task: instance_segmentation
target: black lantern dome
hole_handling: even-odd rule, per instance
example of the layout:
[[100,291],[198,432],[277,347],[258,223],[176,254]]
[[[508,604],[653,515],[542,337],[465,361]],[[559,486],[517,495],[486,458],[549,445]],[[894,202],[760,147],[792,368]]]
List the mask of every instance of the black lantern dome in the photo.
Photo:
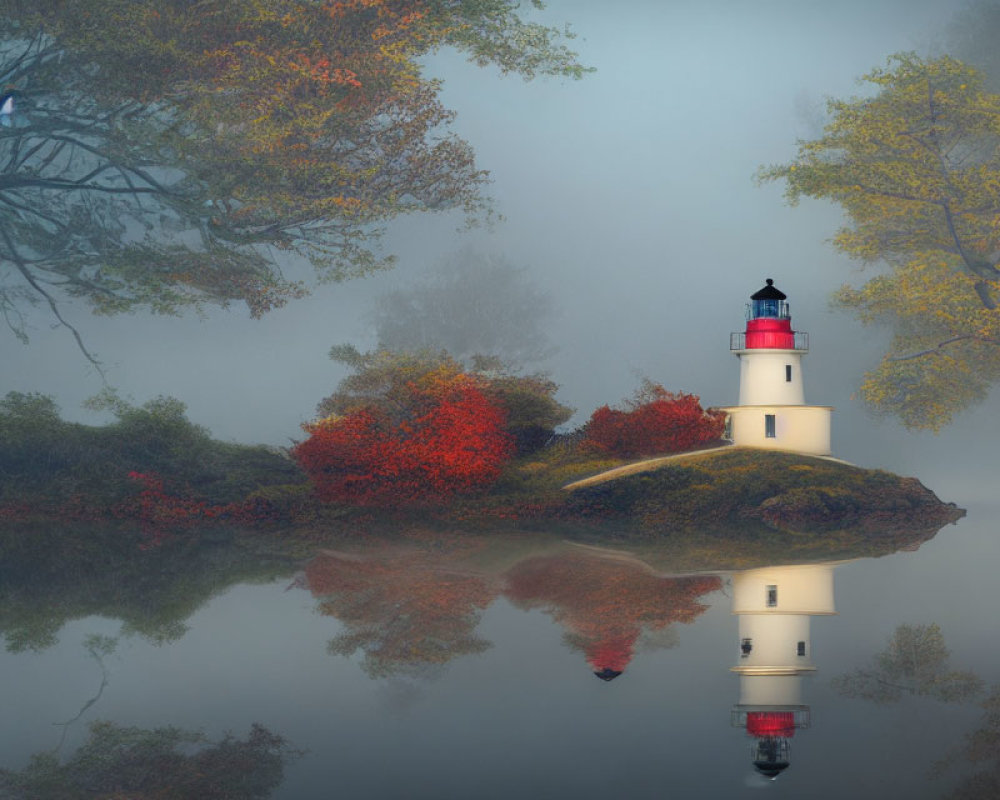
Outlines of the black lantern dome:
[[751,296],[752,305],[751,314],[751,319],[769,318],[785,319],[789,317],[788,305],[785,301],[787,296],[775,287],[773,279],[768,278],[764,287]]

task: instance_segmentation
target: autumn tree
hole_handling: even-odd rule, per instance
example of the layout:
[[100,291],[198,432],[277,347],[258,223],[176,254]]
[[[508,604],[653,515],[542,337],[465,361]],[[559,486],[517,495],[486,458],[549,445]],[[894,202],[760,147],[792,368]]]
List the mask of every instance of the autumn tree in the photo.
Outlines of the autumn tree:
[[447,380],[426,381],[413,387],[406,401],[409,412],[397,423],[373,408],[355,411],[344,417],[327,417],[305,427],[309,437],[294,448],[293,455],[312,480],[322,500],[362,504],[387,505],[439,502],[457,493],[463,494],[486,488],[496,480],[514,445],[503,430],[503,411],[490,404],[481,390],[466,375]]
[[392,290],[378,297],[371,316],[380,349],[399,352],[444,351],[463,363],[471,364],[474,357],[493,357],[514,368],[542,360],[553,352],[542,325],[553,315],[553,301],[550,294],[533,285],[524,268],[517,267],[501,256],[488,255],[465,249],[443,261],[412,286]]
[[494,482],[515,448],[512,437],[505,431],[506,413],[489,399],[481,381],[444,361],[432,369],[410,363],[397,371],[381,370],[382,390],[367,397],[322,402],[320,411],[328,411],[320,420],[304,426],[309,438],[297,444],[291,453],[313,482],[322,500],[368,505],[424,504],[483,489]]
[[294,448],[293,455],[312,480],[321,499],[370,505],[428,503],[489,488],[511,456],[538,448],[572,412],[554,400],[555,384],[541,376],[517,376],[478,361],[479,369],[467,370],[447,354],[374,352],[362,353],[350,345],[332,348],[331,357],[349,366],[352,371],[318,407],[319,419],[303,427],[310,436]]
[[505,430],[512,437],[519,454],[535,450],[551,437],[556,427],[567,421],[573,410],[554,399],[558,386],[544,374],[520,375],[495,358],[473,357],[467,367],[444,351],[398,351],[378,350],[362,353],[350,345],[338,345],[330,350],[331,359],[347,366],[352,372],[341,381],[334,393],[318,405],[318,416],[345,415],[356,410],[373,407],[392,417],[408,407],[409,386],[429,375],[456,376],[463,373],[471,376],[493,404],[502,409],[506,415]]
[[829,121],[821,138],[800,142],[797,156],[790,163],[762,168],[757,176],[763,181],[785,180],[787,199],[794,204],[804,196],[830,200],[843,207],[848,221],[833,240],[838,250],[864,263],[885,266],[860,287],[844,286],[834,299],[866,324],[886,324],[893,330],[893,341],[879,366],[864,377],[860,392],[872,409],[898,416],[907,427],[938,429],[958,412],[983,399],[1000,374],[1000,227],[996,224],[1000,203],[1000,95],[985,90],[980,73],[948,56],[926,60],[911,54],[892,55],[886,68],[874,70],[863,78],[874,90],[873,95],[829,102]]
[[621,410],[603,406],[595,410],[583,429],[585,445],[624,458],[684,451],[718,439],[722,436],[725,421],[723,412],[702,409],[698,396],[682,393],[669,392],[660,385],[647,380]]
[[514,0],[280,0],[264,3],[247,0],[135,0],[81,0],[0,1],[0,83],[13,93],[14,109],[0,128],[0,312],[22,337],[24,303],[41,300],[67,326],[58,306],[63,300],[83,301],[99,314],[143,310],[169,314],[191,305],[245,301],[256,315],[301,293],[302,287],[283,278],[277,260],[293,252],[310,260],[324,280],[356,276],[392,262],[376,256],[374,246],[385,223],[400,214],[455,208],[478,216],[488,209],[482,191],[487,175],[476,167],[470,146],[447,128],[455,115],[438,100],[441,82],[425,75],[421,56],[446,46],[459,49],[474,62],[530,78],[538,74],[579,76],[585,71],[561,42],[561,31],[525,20]]

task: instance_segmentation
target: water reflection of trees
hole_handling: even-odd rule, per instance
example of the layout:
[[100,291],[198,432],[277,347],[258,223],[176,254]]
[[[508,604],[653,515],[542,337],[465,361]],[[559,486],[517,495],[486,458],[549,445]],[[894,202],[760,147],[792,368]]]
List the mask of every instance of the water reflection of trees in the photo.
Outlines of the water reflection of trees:
[[949,766],[958,763],[973,764],[980,768],[976,773],[963,777],[953,791],[947,795],[948,800],[980,800],[1000,797],[1000,686],[995,686],[987,697],[980,703],[983,713],[979,728],[966,735],[964,745],[954,758],[949,760]]
[[269,580],[294,571],[292,558],[270,553],[262,555],[247,543],[234,540],[174,541],[153,551],[141,551],[139,533],[126,527],[76,525],[71,528],[49,525],[0,531],[0,634],[10,651],[40,650],[55,644],[59,630],[70,621],[96,615],[121,620],[126,632],[135,632],[155,642],[173,641],[185,633],[185,621],[212,597],[240,582]]
[[674,622],[690,623],[708,608],[696,599],[721,587],[721,580],[715,576],[664,578],[644,569],[641,563],[614,559],[578,552],[532,558],[517,565],[506,575],[507,584],[506,595],[517,606],[526,609],[545,609],[566,631],[566,643],[574,649],[582,651],[597,676],[607,681],[621,674],[631,660],[636,643],[643,631],[662,631]]
[[856,669],[851,673],[835,677],[831,682],[835,690],[847,697],[863,699],[882,704],[897,702],[904,694],[930,697],[947,702],[961,702],[971,700],[983,691],[983,681],[972,672],[949,669],[950,654],[938,624],[924,625],[899,625],[890,638],[885,649],[875,655],[868,666]]
[[100,701],[109,682],[109,672],[105,659],[113,653],[117,647],[119,641],[117,637],[110,637],[97,634],[90,634],[84,639],[83,646],[100,669],[101,679],[95,694],[83,703],[76,715],[69,719],[56,725],[62,729],[59,741],[55,749],[56,754],[60,751],[71,728],[82,719],[87,712]]
[[109,670],[105,661],[116,649],[119,639],[92,633],[83,640],[83,647],[100,668],[101,678],[95,693],[84,702],[74,716],[54,726],[62,730],[54,747],[33,755],[22,770],[0,769],[0,796],[6,800],[125,800],[186,800],[192,797],[207,800],[265,800],[283,781],[285,763],[301,754],[280,736],[256,722],[242,740],[229,733],[215,741],[201,733],[172,727],[149,729],[122,726],[108,720],[90,723],[84,743],[68,758],[61,758],[67,735],[100,700],[109,682]]
[[483,652],[491,643],[474,635],[483,610],[493,602],[497,591],[483,576],[463,573],[427,555],[404,550],[375,557],[359,558],[333,553],[324,554],[312,560],[304,571],[310,592],[322,598],[319,610],[340,620],[346,629],[329,643],[329,649],[332,654],[351,655],[359,651],[363,653],[362,668],[373,678],[412,670],[419,667],[444,663],[460,655]]
[[470,537],[461,544],[426,541],[421,549],[409,544],[396,547],[376,546],[360,555],[328,552],[313,559],[305,569],[305,583],[320,601],[319,610],[337,618],[346,629],[330,642],[329,652],[342,655],[362,654],[361,667],[373,677],[410,672],[484,650],[491,644],[474,634],[483,613],[501,594],[523,609],[544,608],[566,631],[566,643],[583,654],[599,676],[607,680],[623,672],[640,637],[666,641],[662,633],[674,622],[691,622],[707,608],[696,599],[721,587],[718,577],[663,578],[636,560],[619,558],[561,543],[556,546],[527,542],[520,552],[506,551],[503,558],[490,558],[491,543]]
[[[346,629],[330,643],[331,652],[346,655],[362,653],[362,665],[371,675],[388,675],[483,651],[490,643],[475,633],[483,613],[501,595],[523,609],[544,609],[566,629],[566,644],[583,653],[597,671],[621,672],[639,642],[669,634],[672,622],[691,622],[703,609],[696,598],[719,587],[716,577],[664,578],[656,572],[675,572],[676,554],[672,541],[623,542],[589,539],[593,546],[580,546],[548,533],[519,531],[447,532],[426,528],[388,537],[336,538],[340,547],[348,546],[354,555],[325,550],[307,565],[304,581],[321,603],[320,610],[341,620]],[[9,651],[40,650],[55,644],[59,630],[71,620],[97,615],[123,621],[123,633],[137,633],[155,642],[171,642],[184,634],[186,619],[212,597],[239,583],[266,581],[293,573],[303,550],[317,547],[302,540],[276,541],[265,535],[220,530],[188,539],[178,537],[151,551],[139,549],[140,535],[124,526],[77,526],[0,529],[0,633]],[[724,562],[740,558],[745,542],[729,542]],[[607,549],[608,545],[630,546],[629,554]],[[724,546],[713,537],[712,553]]]
[[265,800],[282,783],[286,763],[298,754],[283,738],[259,724],[255,724],[243,740],[230,735],[213,742],[201,734],[170,727],[149,730],[101,721],[90,725],[88,738],[72,757],[62,763],[53,751],[35,754],[25,768],[19,771],[0,769],[0,796],[12,800],[114,800],[118,798],[170,800]]
[[[897,626],[883,650],[875,654],[867,666],[835,678],[830,682],[837,692],[847,697],[862,699],[883,705],[899,701],[904,696],[926,697],[944,702],[961,703],[970,702],[982,696],[985,687],[982,678],[970,671],[950,669],[950,654],[939,625],[907,625]],[[947,751],[931,770],[932,777],[973,765],[979,770],[963,776],[952,790],[945,795],[946,800],[983,800],[1000,797],[1000,686],[994,686],[986,697],[978,703],[983,712],[978,728],[967,734],[962,744]]]

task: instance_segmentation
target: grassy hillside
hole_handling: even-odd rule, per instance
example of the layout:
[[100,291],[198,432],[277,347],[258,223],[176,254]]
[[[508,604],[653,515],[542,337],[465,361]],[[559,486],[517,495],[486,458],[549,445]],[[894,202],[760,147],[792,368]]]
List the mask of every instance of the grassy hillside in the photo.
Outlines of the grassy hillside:
[[686,551],[699,542],[715,568],[744,565],[747,558],[785,561],[806,560],[813,554],[827,558],[875,555],[917,545],[966,513],[941,499],[915,479],[829,460],[781,452],[735,448],[671,461],[654,470],[626,476],[568,492],[560,512],[564,521],[578,520],[582,534],[602,532],[635,540],[684,541]]

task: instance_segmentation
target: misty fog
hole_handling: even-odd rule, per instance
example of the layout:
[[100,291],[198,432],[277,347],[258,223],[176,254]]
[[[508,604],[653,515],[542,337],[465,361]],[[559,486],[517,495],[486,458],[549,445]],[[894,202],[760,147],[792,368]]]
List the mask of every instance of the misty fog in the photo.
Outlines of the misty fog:
[[[760,165],[790,159],[798,138],[811,135],[824,97],[855,94],[857,78],[899,50],[936,51],[954,6],[933,0],[866,2],[601,2],[554,0],[536,18],[549,24],[571,23],[581,61],[597,70],[580,81],[502,77],[446,51],[427,59],[427,73],[444,79],[443,103],[459,113],[453,129],[473,145],[481,167],[492,172],[497,223],[467,231],[459,214],[398,219],[389,226],[383,248],[400,256],[395,270],[364,279],[318,287],[311,296],[253,321],[242,307],[177,318],[134,316],[101,319],[67,303],[65,312],[106,367],[108,382],[138,404],[163,393],[185,401],[189,417],[223,439],[284,445],[302,436],[299,427],[344,374],[326,355],[332,344],[351,343],[363,350],[376,344],[369,316],[376,297],[389,290],[405,289],[464,246],[499,256],[526,270],[533,284],[552,295],[555,311],[541,326],[558,351],[541,365],[561,387],[559,399],[578,410],[571,424],[579,424],[599,405],[619,402],[646,376],[671,390],[696,393],[706,406],[735,403],[738,378],[737,360],[728,352],[728,332],[742,329],[746,299],[770,276],[789,297],[794,328],[809,332],[811,350],[804,362],[807,403],[834,405],[833,454],[855,463],[916,475],[945,499],[958,502],[987,483],[995,443],[990,426],[995,397],[937,435],[909,433],[894,421],[873,419],[852,396],[865,369],[875,364],[886,334],[827,308],[829,294],[843,282],[861,282],[860,267],[830,247],[840,211],[820,202],[787,208],[780,185],[755,186],[751,176]],[[30,323],[30,346],[4,335],[2,390],[53,394],[67,418],[98,424],[103,419],[79,407],[103,385],[66,330],[53,327],[46,309],[38,308]],[[288,263],[288,275],[307,274],[302,265]]]

